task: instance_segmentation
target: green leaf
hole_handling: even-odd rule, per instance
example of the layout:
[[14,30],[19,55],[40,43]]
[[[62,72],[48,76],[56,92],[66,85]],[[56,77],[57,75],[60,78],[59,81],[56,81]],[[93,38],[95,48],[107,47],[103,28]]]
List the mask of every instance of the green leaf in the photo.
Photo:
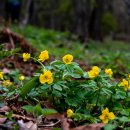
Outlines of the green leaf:
[[59,84],[55,84],[54,83],[53,88],[57,90],[62,91],[62,88]]
[[117,126],[113,124],[108,124],[103,128],[106,130],[114,130]]
[[89,76],[87,72],[84,72],[83,75],[84,78],[89,78]]
[[38,116],[42,115],[42,109],[40,104],[37,104],[34,108],[34,113],[37,117]]
[[129,118],[125,116],[124,116],[120,118],[117,118],[122,122],[130,122],[130,118]]
[[73,113],[75,114],[71,117],[73,117],[75,121],[81,121],[82,119],[82,121],[87,119],[87,116],[85,114],[77,113]]
[[35,77],[33,78],[26,83],[22,88],[20,94],[24,99],[26,95],[27,97],[27,95],[31,90],[39,85],[39,77]]
[[64,72],[63,74],[63,78],[67,77],[67,76],[75,78],[80,78],[82,77],[78,74],[73,73],[69,72]]
[[52,66],[60,65],[64,63],[63,62],[59,60],[56,60],[52,62],[49,64]]
[[71,74],[74,72],[74,66],[71,64],[67,64],[66,66],[65,64],[67,72]]
[[75,65],[74,68],[76,72],[82,75],[83,75],[84,72],[83,71],[78,65]]
[[22,110],[23,109],[28,112],[31,113],[35,112],[34,111],[34,106],[28,105],[24,105],[26,106],[22,106]]
[[11,112],[6,112],[5,117],[6,117],[11,120],[13,115],[13,111],[9,111]]
[[41,90],[47,90],[49,87],[49,85],[47,84],[40,86]]
[[130,109],[123,109],[121,112],[122,115],[129,116],[130,114]]
[[4,44],[1,44],[0,47],[0,51],[2,51],[4,47]]
[[2,50],[0,52],[0,59],[2,59],[9,56],[13,55],[20,51],[20,48],[17,48],[10,51],[4,50]]
[[61,97],[63,95],[57,90],[53,90],[52,93],[55,97]]
[[57,111],[53,109],[45,109],[47,108],[43,109],[42,109],[40,104],[35,105],[37,106],[26,105],[21,108],[27,111],[27,112],[35,114],[35,116],[39,116],[42,115],[46,116],[57,113]]
[[112,90],[111,92],[110,90],[106,88],[102,88],[102,90],[105,94],[110,95],[112,94]]
[[115,98],[118,99],[124,99],[126,97],[126,93],[122,91],[117,91],[115,95]]
[[46,116],[57,113],[57,111],[53,109],[42,109],[42,115]]

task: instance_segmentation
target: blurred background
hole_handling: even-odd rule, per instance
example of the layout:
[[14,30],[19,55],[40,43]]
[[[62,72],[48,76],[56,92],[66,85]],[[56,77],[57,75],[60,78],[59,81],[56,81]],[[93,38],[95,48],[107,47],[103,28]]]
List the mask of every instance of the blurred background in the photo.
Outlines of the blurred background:
[[1,0],[0,7],[0,14],[1,20],[3,17],[6,21],[15,22],[17,21],[20,25],[24,26],[28,24],[34,25],[40,27],[49,28],[60,31],[66,31],[70,32],[75,35],[82,41],[87,41],[90,37],[90,39],[99,40],[103,40],[105,37],[110,36],[114,39],[119,39],[123,40],[130,41],[130,39],[128,36],[130,32],[130,0],[111,0],[113,1],[107,0]]
[[[0,0],[0,27],[9,27],[12,32],[12,37],[15,47],[21,47],[23,51],[27,51],[27,44],[22,44],[26,41],[33,47],[41,51],[45,50],[45,49],[49,51],[53,58],[62,58],[62,55],[69,53],[73,55],[79,64],[88,70],[94,65],[98,65],[102,68],[112,68],[117,77],[125,74],[123,73],[129,73],[130,69],[130,59],[129,61],[130,53],[129,49],[130,47],[130,0]],[[0,32],[0,43],[11,43],[11,41],[7,31],[6,30],[6,34],[4,30]],[[7,44],[8,47],[11,44]],[[15,35],[17,34],[20,35],[20,36]]]

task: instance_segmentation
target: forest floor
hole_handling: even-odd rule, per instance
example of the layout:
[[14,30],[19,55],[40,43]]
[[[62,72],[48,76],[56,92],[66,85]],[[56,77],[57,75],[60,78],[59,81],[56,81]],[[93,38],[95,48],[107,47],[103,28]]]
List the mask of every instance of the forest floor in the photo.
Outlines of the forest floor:
[[[54,60],[54,59],[58,60],[62,59],[62,56],[66,54],[72,54],[74,58],[74,61],[78,63],[81,68],[86,71],[90,70],[91,66],[100,66],[101,69],[109,68],[113,69],[114,77],[117,80],[122,77],[124,77],[125,73],[130,73],[130,59],[129,61],[130,54],[129,47],[130,49],[130,44],[126,42],[115,41],[108,39],[103,42],[105,43],[97,42],[91,40],[87,43],[80,43],[75,36],[70,36],[68,32],[63,33],[50,30],[36,28],[29,26],[25,29],[21,29],[15,26],[10,29],[3,29],[0,34],[0,43],[4,43],[4,49],[9,50],[17,48],[21,48],[19,53],[21,54],[25,52],[29,53],[33,56],[37,55],[41,51],[48,50],[50,57],[49,61],[45,62],[45,65]],[[86,126],[84,121],[80,123],[72,120],[71,118],[67,118],[66,112],[62,113],[63,114],[58,113],[43,117],[44,116],[39,116],[36,118],[34,113],[28,112],[23,110],[22,107],[25,105],[32,104],[37,106],[37,109],[42,109],[34,103],[37,103],[37,99],[26,99],[23,101],[19,95],[12,93],[6,93],[7,89],[3,91],[2,85],[0,88],[0,92],[5,98],[0,97],[0,129],[3,130],[5,129],[10,130],[14,129],[15,130],[38,130],[36,129],[43,130],[99,130],[104,127],[104,123],[90,124]],[[1,59],[0,64],[0,69],[5,73],[6,77],[10,77],[11,80],[15,82],[20,83],[15,77],[21,74],[25,76],[29,79],[34,76],[36,72],[41,68],[35,61],[31,60],[28,62],[24,62],[21,56],[15,54],[15,55],[4,58]],[[45,100],[44,105],[45,108],[55,108],[54,104]],[[120,126],[116,129],[122,129]],[[38,128],[36,127],[39,123]],[[14,96],[9,96],[12,94]]]

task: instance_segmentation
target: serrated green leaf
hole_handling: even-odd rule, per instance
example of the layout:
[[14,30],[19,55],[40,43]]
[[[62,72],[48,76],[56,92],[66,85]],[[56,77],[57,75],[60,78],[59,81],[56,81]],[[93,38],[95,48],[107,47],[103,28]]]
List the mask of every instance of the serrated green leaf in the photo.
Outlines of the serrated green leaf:
[[117,91],[115,95],[115,98],[118,99],[124,99],[126,97],[126,93],[122,91]]
[[54,83],[53,88],[57,90],[62,91],[62,88],[59,84],[55,84]]
[[110,95],[112,94],[112,90],[111,92],[110,90],[106,88],[102,88],[102,90],[105,94]]
[[50,87],[48,86],[50,85],[46,84],[39,87],[43,90],[46,90]]
[[63,64],[63,62],[59,60],[54,60],[56,61],[53,61],[49,64],[52,66],[59,65]]

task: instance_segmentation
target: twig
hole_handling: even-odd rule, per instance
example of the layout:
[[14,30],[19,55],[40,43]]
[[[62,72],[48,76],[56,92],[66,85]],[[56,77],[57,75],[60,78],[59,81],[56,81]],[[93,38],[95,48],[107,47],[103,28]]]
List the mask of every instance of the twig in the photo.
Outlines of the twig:
[[55,123],[44,125],[45,124],[41,125],[38,125],[38,127],[52,127],[59,123],[60,122],[62,121],[60,120],[59,120]]

